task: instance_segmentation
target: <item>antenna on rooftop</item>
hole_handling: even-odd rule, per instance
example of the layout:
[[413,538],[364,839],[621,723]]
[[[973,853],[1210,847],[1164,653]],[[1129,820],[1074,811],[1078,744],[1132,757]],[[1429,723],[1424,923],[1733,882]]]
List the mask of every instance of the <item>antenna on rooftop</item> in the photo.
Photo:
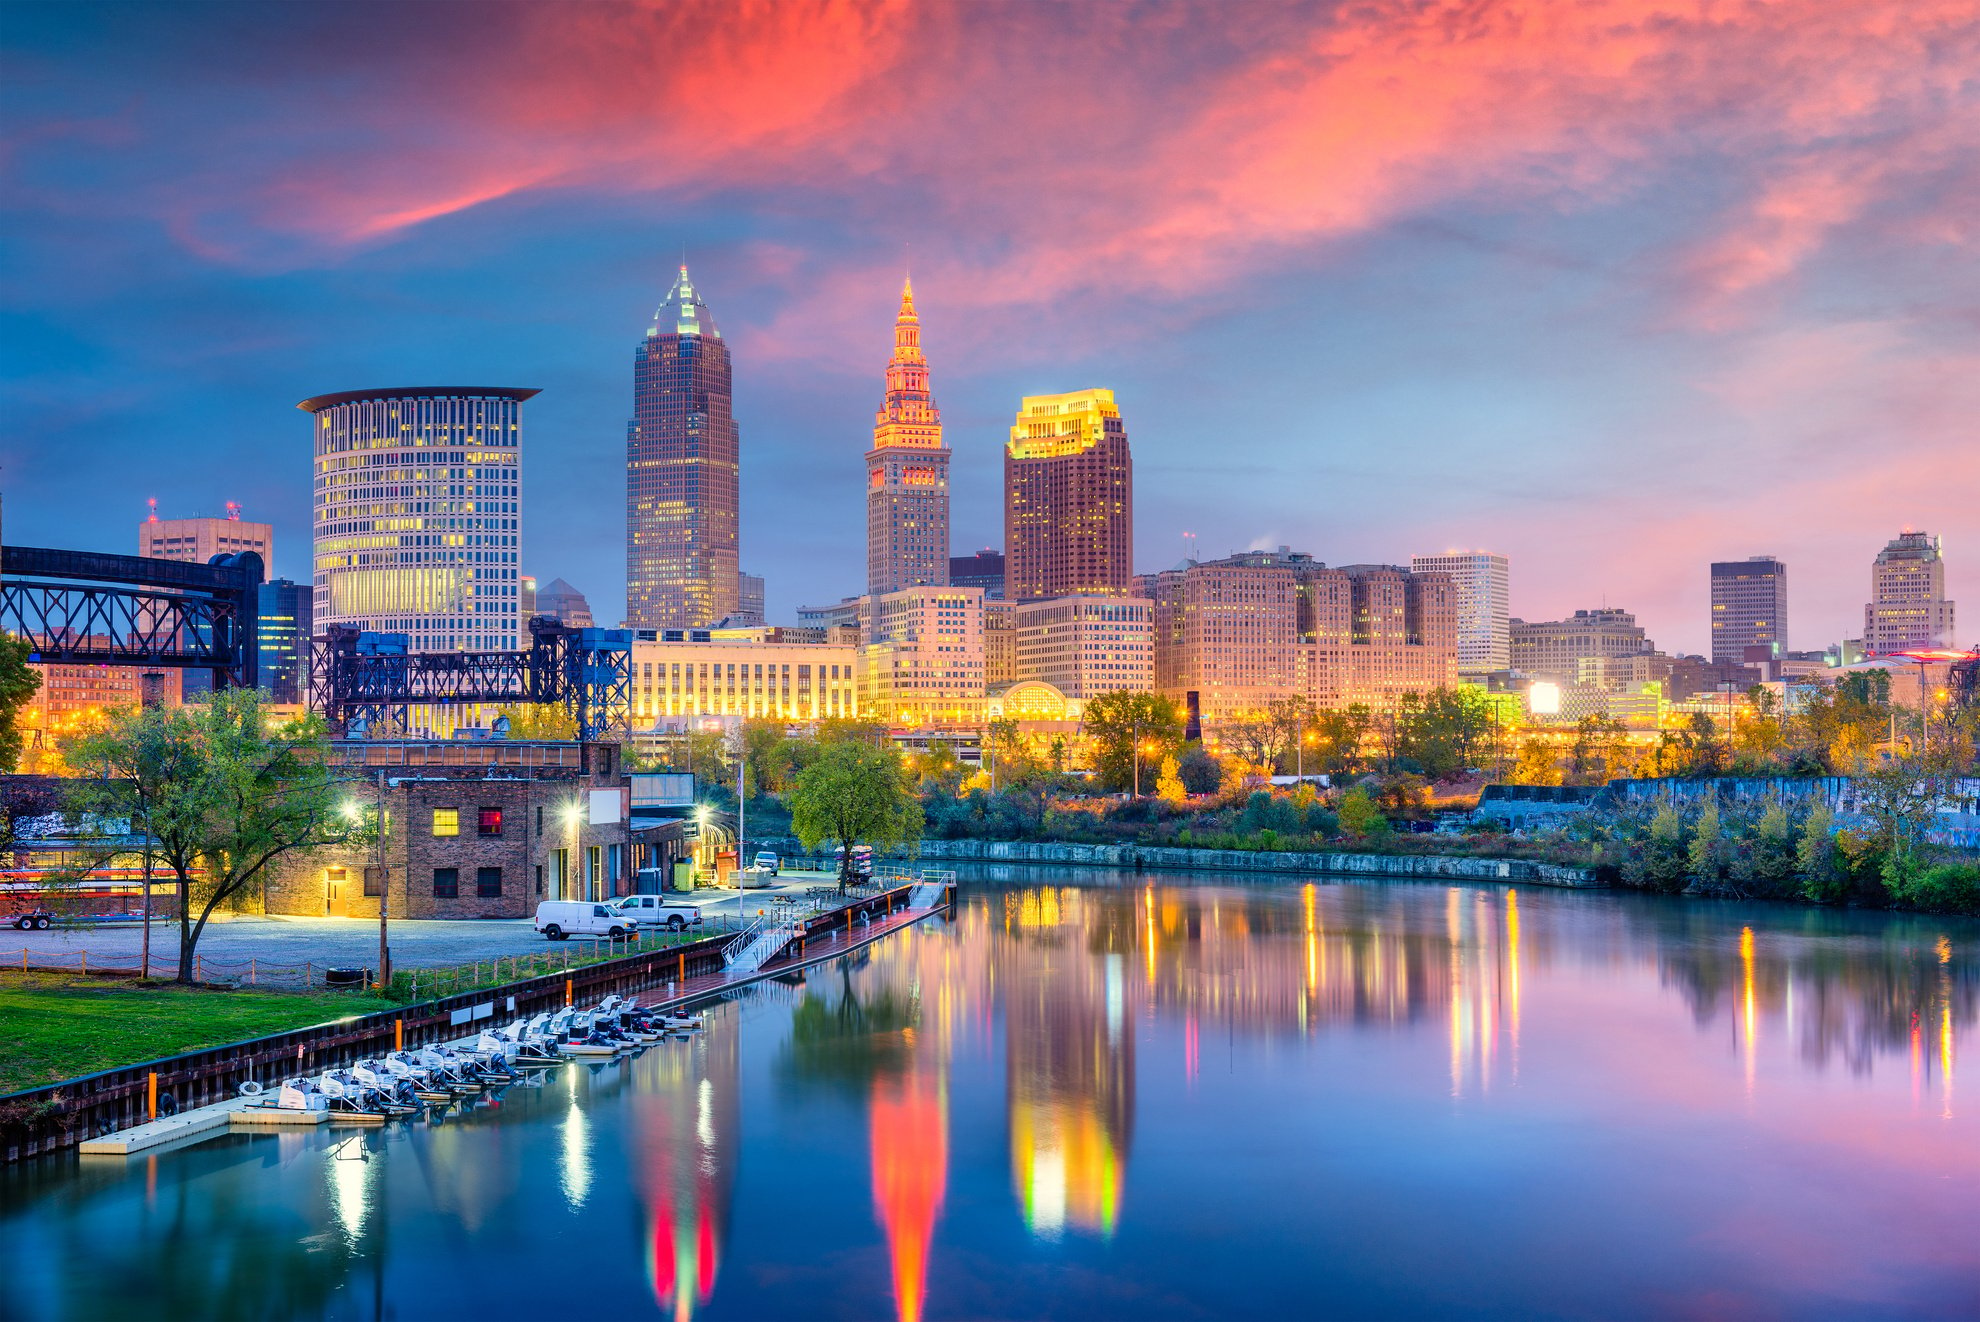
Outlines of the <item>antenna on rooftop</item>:
[[1190,531],[1184,531],[1182,535],[1185,560],[1195,561],[1197,557],[1197,534]]
[[235,521],[239,521],[241,507],[238,502],[229,501],[224,504],[227,511],[227,520]]
[[156,498],[148,498],[146,503],[148,508],[148,521],[153,522],[158,522],[158,517],[156,512],[157,502]]

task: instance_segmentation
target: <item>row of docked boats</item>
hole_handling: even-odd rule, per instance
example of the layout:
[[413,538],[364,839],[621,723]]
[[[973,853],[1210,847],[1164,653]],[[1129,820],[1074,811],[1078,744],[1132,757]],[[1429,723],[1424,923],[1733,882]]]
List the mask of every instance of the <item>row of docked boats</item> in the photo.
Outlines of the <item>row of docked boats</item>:
[[373,1124],[466,1100],[527,1079],[575,1058],[598,1058],[638,1051],[669,1038],[685,1040],[701,1029],[700,1017],[668,1014],[615,993],[587,1011],[571,1007],[518,1019],[504,1028],[484,1030],[472,1041],[391,1052],[318,1074],[290,1079],[272,1093],[253,1083],[243,1085],[249,1108],[328,1112],[331,1119]]

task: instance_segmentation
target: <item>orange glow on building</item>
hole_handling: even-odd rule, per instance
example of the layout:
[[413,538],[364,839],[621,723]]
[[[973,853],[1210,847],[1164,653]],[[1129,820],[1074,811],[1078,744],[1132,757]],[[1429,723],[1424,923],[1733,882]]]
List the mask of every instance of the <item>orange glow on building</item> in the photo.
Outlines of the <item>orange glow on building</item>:
[[947,586],[949,548],[948,451],[943,444],[940,412],[933,398],[910,281],[904,283],[896,325],[894,354],[887,367],[885,399],[876,416],[872,447],[866,455],[868,490],[868,593],[876,595],[922,586]]

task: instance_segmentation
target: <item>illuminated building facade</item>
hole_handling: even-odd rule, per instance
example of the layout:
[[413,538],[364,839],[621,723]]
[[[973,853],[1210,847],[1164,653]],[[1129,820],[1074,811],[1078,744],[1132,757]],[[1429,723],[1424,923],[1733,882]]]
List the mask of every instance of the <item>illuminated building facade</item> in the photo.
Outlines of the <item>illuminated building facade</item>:
[[1653,653],[1655,648],[1629,611],[1607,607],[1594,610],[1576,610],[1571,618],[1549,622],[1510,621],[1511,667],[1526,676],[1566,685],[1579,682],[1584,661],[1595,658],[1618,659]]
[[416,387],[336,393],[304,400],[297,406],[314,417],[314,628],[345,624],[365,630],[406,634],[411,651],[514,650],[521,646],[518,567],[521,524],[520,410],[535,389]]
[[1745,665],[1748,647],[1762,647],[1775,657],[1787,650],[1786,616],[1787,594],[1785,565],[1773,556],[1754,556],[1742,561],[1712,563],[1710,567],[1710,628],[1712,661],[1722,665]]
[[872,447],[865,455],[867,478],[868,594],[877,595],[920,586],[946,586],[949,581],[949,450],[943,446],[941,416],[931,394],[928,366],[921,346],[919,325],[910,282],[904,284],[895,332],[895,350],[887,368],[884,404],[876,415]]
[[1016,681],[1043,680],[1068,698],[1080,701],[1117,690],[1148,691],[1154,687],[1154,668],[1151,629],[1153,603],[1146,598],[1086,596],[1015,603],[1012,607]]
[[1945,599],[1944,568],[1940,538],[1923,532],[1905,532],[1887,544],[1873,561],[1871,601],[1865,607],[1864,651],[1873,656],[1918,649],[1950,648],[1956,645],[1954,603]]
[[1329,566],[1283,547],[1275,551],[1246,552],[1210,562],[1191,562],[1138,580],[1140,594],[1153,601],[1154,687],[1176,699],[1194,690],[1204,718],[1212,722],[1260,710],[1272,700],[1299,695],[1324,708],[1361,704],[1380,709],[1393,707],[1408,692],[1422,693],[1457,682],[1457,595],[1448,575],[1384,565]]
[[983,607],[983,626],[986,690],[998,690],[1018,681],[1015,603],[991,599],[986,595]]
[[982,590],[924,586],[869,598],[870,612],[860,656],[861,710],[867,715],[895,724],[914,726],[975,726],[983,720],[985,696]]
[[1005,455],[1005,595],[1015,601],[1068,596],[1127,596],[1133,592],[1132,465],[1127,434],[1111,390],[1091,389],[1064,394],[1025,397],[1012,427]]
[[732,411],[732,365],[728,347],[684,265],[634,355],[634,414],[627,431],[627,621],[634,628],[706,628],[736,613],[739,601],[739,432]]
[[700,716],[779,719],[805,722],[856,717],[860,710],[857,670],[859,647],[851,637],[822,641],[788,639],[782,635],[806,631],[760,629],[739,637],[725,635],[740,631],[673,630],[636,632],[631,652],[631,725],[637,730]]
[[1455,593],[1458,636],[1458,672],[1464,676],[1481,676],[1510,667],[1509,614],[1509,558],[1486,552],[1452,552],[1447,554],[1411,557],[1411,571],[1418,573],[1443,573],[1451,579]]
[[259,687],[268,691],[276,704],[299,705],[308,702],[310,641],[313,636],[313,587],[288,580],[276,580],[259,584],[256,622],[258,655],[257,678]]

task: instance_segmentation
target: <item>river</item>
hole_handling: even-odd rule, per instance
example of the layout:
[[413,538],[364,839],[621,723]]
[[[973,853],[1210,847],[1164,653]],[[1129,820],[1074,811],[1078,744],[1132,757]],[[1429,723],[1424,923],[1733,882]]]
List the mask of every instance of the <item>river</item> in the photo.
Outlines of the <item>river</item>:
[[1064,1318],[1939,1318],[1980,1315],[1980,1072],[1958,1070],[1980,1001],[1980,927],[1970,922],[1518,887],[1071,874],[985,868],[966,874],[959,913],[714,1006],[705,1033],[603,1066],[573,1065],[464,1114],[376,1129],[238,1135],[131,1162],[58,1157],[0,1173],[0,1313],[21,1319],[594,1317],[691,1319]]

